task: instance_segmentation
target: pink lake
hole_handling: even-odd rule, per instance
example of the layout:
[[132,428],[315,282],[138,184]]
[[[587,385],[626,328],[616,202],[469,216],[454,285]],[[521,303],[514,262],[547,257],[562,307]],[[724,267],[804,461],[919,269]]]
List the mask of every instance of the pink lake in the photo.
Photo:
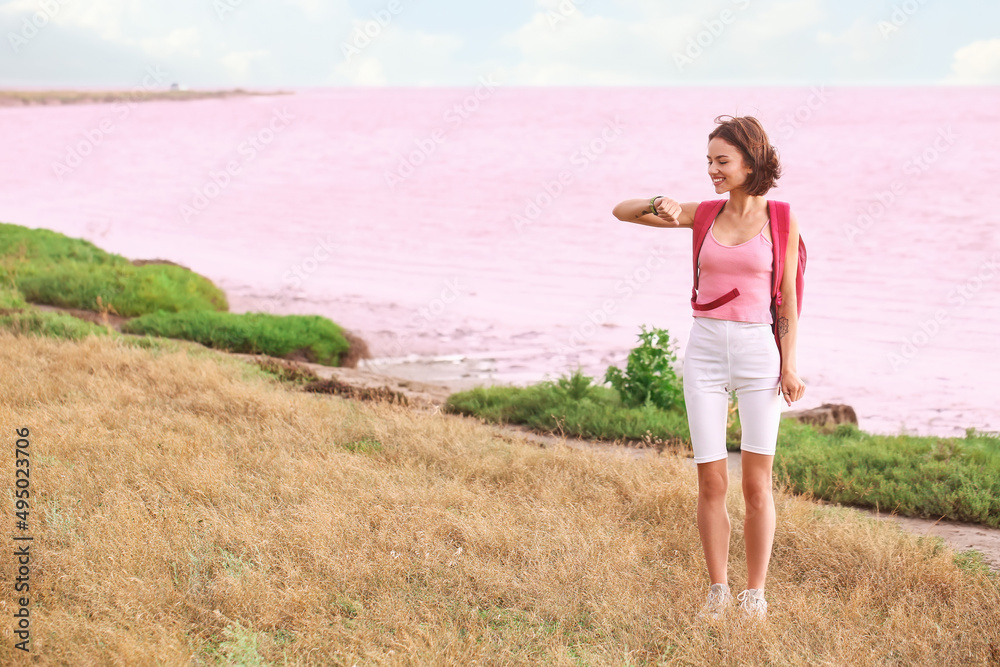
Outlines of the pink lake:
[[203,273],[227,291],[233,311],[322,314],[365,338],[385,372],[466,387],[481,383],[525,383],[558,376],[579,366],[599,377],[609,364],[622,364],[643,324],[669,329],[681,356],[690,330],[691,233],[621,223],[609,213],[620,199],[665,194],[683,202],[716,198],[705,168],[706,138],[719,114],[755,115],[764,123],[782,159],[784,175],[769,197],[792,202],[810,253],[796,354],[807,393],[794,409],[834,402],[854,406],[862,428],[871,432],[964,435],[966,427],[1000,431],[1000,357],[995,348],[1000,327],[996,183],[1000,173],[1000,88],[528,88],[310,89],[291,95],[125,105],[0,108],[7,168],[0,198],[0,220],[81,237],[130,258],[168,258]]

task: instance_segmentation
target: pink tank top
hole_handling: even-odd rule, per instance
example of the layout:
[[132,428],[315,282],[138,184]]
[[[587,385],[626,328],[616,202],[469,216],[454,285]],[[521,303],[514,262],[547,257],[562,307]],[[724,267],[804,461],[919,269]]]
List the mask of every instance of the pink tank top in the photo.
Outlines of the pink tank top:
[[774,323],[770,312],[773,251],[773,244],[762,234],[770,221],[752,239],[735,246],[724,245],[717,241],[712,231],[715,225],[713,221],[699,255],[700,265],[698,304],[708,303],[735,288],[739,289],[739,296],[713,310],[701,311],[692,310],[694,316],[745,322]]

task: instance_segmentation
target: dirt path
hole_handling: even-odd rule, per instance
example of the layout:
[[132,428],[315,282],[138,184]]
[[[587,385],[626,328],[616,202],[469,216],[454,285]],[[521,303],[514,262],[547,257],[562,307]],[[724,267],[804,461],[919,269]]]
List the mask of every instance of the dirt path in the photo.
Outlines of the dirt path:
[[[366,370],[326,366],[296,361],[297,366],[308,368],[321,379],[334,379],[360,389],[386,389],[406,397],[411,408],[433,414],[438,413],[453,389],[446,386],[430,384],[389,376]],[[889,515],[862,508],[855,509],[878,519],[893,521],[908,531],[919,534],[939,536],[957,551],[975,549],[981,552],[992,568],[1000,571],[1000,530],[975,524]],[[649,449],[576,438],[537,433],[521,425],[494,426],[503,436],[520,438],[547,446],[561,444],[580,449],[594,449],[616,454],[625,453],[641,459]],[[83,311],[36,305],[43,310],[63,311],[101,324],[100,314]],[[728,462],[731,475],[738,478],[740,471],[740,453],[730,453]],[[252,361],[263,357],[255,355],[218,352]],[[119,329],[122,318],[111,317],[110,326]],[[693,458],[687,461],[694,467]]]

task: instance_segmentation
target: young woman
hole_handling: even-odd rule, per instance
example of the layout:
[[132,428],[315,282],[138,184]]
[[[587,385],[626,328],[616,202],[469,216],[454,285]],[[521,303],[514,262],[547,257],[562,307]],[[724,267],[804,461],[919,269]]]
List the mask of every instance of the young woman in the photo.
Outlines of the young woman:
[[[796,371],[797,298],[796,291],[799,227],[792,212],[781,291],[783,303],[775,307],[781,356],[775,343],[771,310],[772,246],[766,195],[781,175],[780,160],[757,118],[719,116],[708,142],[708,173],[717,194],[730,193],[727,202],[712,224],[699,255],[700,270],[698,295],[694,305],[692,329],[684,354],[682,374],[691,439],[698,471],[697,521],[710,579],[708,598],[700,617],[717,618],[735,604],[728,585],[727,568],[731,527],[725,501],[729,481],[725,443],[729,392],[736,391],[741,428],[742,490],[746,506],[745,531],[748,577],[746,589],[736,597],[744,614],[763,619],[768,605],[763,594],[775,529],[775,512],[772,494],[772,469],[783,397],[788,406],[802,397],[805,387]],[[654,227],[692,228],[698,202],[683,203],[661,196],[651,199],[629,199],[618,204],[612,213],[620,220]],[[740,295],[720,306],[700,309],[736,287]]]

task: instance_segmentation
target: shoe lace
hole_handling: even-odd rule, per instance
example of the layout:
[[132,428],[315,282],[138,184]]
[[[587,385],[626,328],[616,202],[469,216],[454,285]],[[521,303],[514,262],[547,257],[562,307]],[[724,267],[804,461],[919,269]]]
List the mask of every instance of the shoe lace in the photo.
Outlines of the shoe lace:
[[716,608],[724,604],[727,598],[727,589],[716,589],[709,592],[707,606],[710,608]]
[[761,606],[760,604],[761,600],[750,593],[750,590],[745,590],[737,595],[737,599],[744,608],[753,608]]

